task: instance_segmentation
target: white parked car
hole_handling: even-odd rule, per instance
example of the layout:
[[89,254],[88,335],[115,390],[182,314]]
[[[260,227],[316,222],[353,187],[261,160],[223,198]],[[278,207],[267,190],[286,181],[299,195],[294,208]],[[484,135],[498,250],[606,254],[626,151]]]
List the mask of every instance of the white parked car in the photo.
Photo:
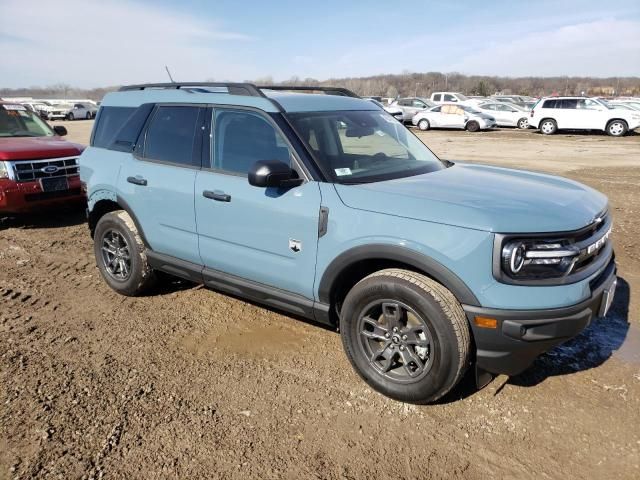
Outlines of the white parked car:
[[467,105],[476,105],[480,102],[485,101],[485,99],[478,99],[470,98],[458,92],[434,92],[431,96],[431,101],[435,104],[453,103],[457,103]]
[[528,121],[529,111],[519,107],[514,104],[510,104],[497,102],[487,102],[479,104],[476,108],[494,117],[498,126],[505,127],[516,127],[522,129],[528,128]]
[[393,105],[386,105],[386,106],[377,100],[372,98],[365,99],[368,100],[375,104],[382,109],[391,115],[399,121],[402,122],[404,117],[402,109],[399,108]]
[[433,128],[452,128],[465,129],[472,132],[494,128],[496,124],[495,118],[489,115],[467,105],[451,104],[442,104],[417,114],[412,118],[412,123],[420,129],[424,131]]
[[612,136],[623,136],[629,131],[640,127],[640,112],[636,112],[613,108],[596,98],[578,97],[552,97],[541,99],[531,111],[529,121],[530,126],[538,129],[544,134],[548,135],[564,129],[573,130],[601,130]]
[[614,108],[620,108],[620,109],[636,111],[640,111],[640,102],[632,102],[614,101],[610,101],[609,100],[608,105]]
[[52,107],[43,103],[39,102],[21,102],[27,109],[37,114],[40,118],[47,119],[48,117],[48,113],[52,108]]
[[97,108],[95,105],[88,103],[75,103],[69,110],[67,114],[67,120],[84,119],[90,119],[94,118],[97,112]]
[[50,108],[46,112],[46,120],[62,120],[66,119],[68,113],[71,107],[70,105],[61,104],[57,104],[53,105],[47,102]]
[[391,105],[392,107],[400,109],[403,113],[403,122],[410,122],[414,116],[418,113],[436,105],[427,99],[419,97],[407,97],[405,98],[400,98],[394,101]]

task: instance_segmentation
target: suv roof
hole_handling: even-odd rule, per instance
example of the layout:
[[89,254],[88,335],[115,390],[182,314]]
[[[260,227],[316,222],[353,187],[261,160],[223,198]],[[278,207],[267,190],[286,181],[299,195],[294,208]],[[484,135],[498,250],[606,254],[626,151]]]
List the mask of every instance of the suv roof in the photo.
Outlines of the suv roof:
[[[362,99],[350,90],[336,87],[278,86],[258,86],[248,83],[222,83],[183,82],[179,83],[146,84],[126,86],[117,91],[106,95],[101,106],[121,106],[128,107],[137,106],[147,103],[186,103],[236,105],[255,107],[267,112],[297,112],[347,110],[374,110],[378,108],[370,102]],[[312,92],[321,92],[325,95],[311,95]]]

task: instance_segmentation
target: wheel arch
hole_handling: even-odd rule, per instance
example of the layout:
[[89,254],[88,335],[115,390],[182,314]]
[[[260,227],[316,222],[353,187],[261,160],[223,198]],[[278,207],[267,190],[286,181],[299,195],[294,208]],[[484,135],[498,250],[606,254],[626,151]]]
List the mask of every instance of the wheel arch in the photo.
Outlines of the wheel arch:
[[556,119],[552,117],[548,116],[544,116],[546,117],[542,117],[538,122],[536,128],[539,129],[540,129],[541,124],[546,120],[551,120],[554,122],[555,122],[557,129],[558,127],[558,123]]
[[606,131],[610,124],[615,121],[620,121],[624,122],[627,128],[628,131],[629,127],[629,122],[625,119],[621,117],[615,117],[607,120],[604,129],[604,131]]
[[148,243],[143,230],[137,218],[130,207],[125,200],[115,194],[111,195],[104,195],[100,198],[94,201],[88,212],[88,223],[91,235],[93,237],[96,227],[99,221],[104,215],[113,211],[122,210],[126,211],[134,223],[139,234],[142,239],[145,246],[149,247]]
[[352,248],[337,256],[326,268],[321,278],[318,289],[318,298],[320,302],[330,306],[330,314],[332,321],[336,320],[341,304],[349,290],[359,281],[370,274],[385,268],[402,268],[423,274],[440,283],[452,292],[459,302],[463,304],[480,306],[479,301],[472,291],[458,276],[445,266],[432,258],[425,255],[403,247],[383,244],[372,244]]

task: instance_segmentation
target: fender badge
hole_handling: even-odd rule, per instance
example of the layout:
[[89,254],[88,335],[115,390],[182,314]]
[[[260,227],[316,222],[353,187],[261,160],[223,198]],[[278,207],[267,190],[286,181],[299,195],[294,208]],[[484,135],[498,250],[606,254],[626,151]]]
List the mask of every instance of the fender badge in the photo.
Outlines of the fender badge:
[[302,242],[298,240],[292,239],[290,237],[289,242],[289,249],[296,253],[300,252],[302,248]]

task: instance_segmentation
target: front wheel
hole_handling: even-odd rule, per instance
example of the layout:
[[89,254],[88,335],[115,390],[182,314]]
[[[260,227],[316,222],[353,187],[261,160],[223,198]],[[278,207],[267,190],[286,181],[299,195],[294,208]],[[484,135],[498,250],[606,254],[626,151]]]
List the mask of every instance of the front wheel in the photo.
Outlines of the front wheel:
[[409,403],[423,404],[436,401],[452,389],[460,380],[469,364],[470,348],[470,333],[463,309],[450,291],[440,284],[422,274],[400,269],[385,269],[368,276],[354,286],[345,299],[340,316],[341,335],[346,354],[357,373],[374,389],[392,398]]
[[92,118],[92,116],[91,112],[87,112],[86,117],[87,121],[88,120]]
[[480,126],[478,122],[474,121],[471,121],[467,123],[466,127],[467,131],[472,132],[477,132],[480,130]]
[[69,113],[67,116],[67,120],[72,121],[74,120],[74,115],[73,113]]
[[144,244],[135,224],[127,212],[123,211],[115,211],[106,214],[98,221],[94,234],[94,253],[98,267],[104,279],[111,288],[121,294],[129,296],[138,296],[155,284],[156,275],[147,262]]
[[425,131],[429,130],[430,126],[429,121],[425,119],[421,119],[418,123],[417,125],[418,127],[421,131]]
[[628,127],[625,121],[621,120],[613,120],[606,126],[606,131],[608,135],[617,137],[625,135],[627,133]]
[[517,123],[517,127],[520,129],[527,129],[529,125],[528,124],[528,119],[526,118],[520,118]]

